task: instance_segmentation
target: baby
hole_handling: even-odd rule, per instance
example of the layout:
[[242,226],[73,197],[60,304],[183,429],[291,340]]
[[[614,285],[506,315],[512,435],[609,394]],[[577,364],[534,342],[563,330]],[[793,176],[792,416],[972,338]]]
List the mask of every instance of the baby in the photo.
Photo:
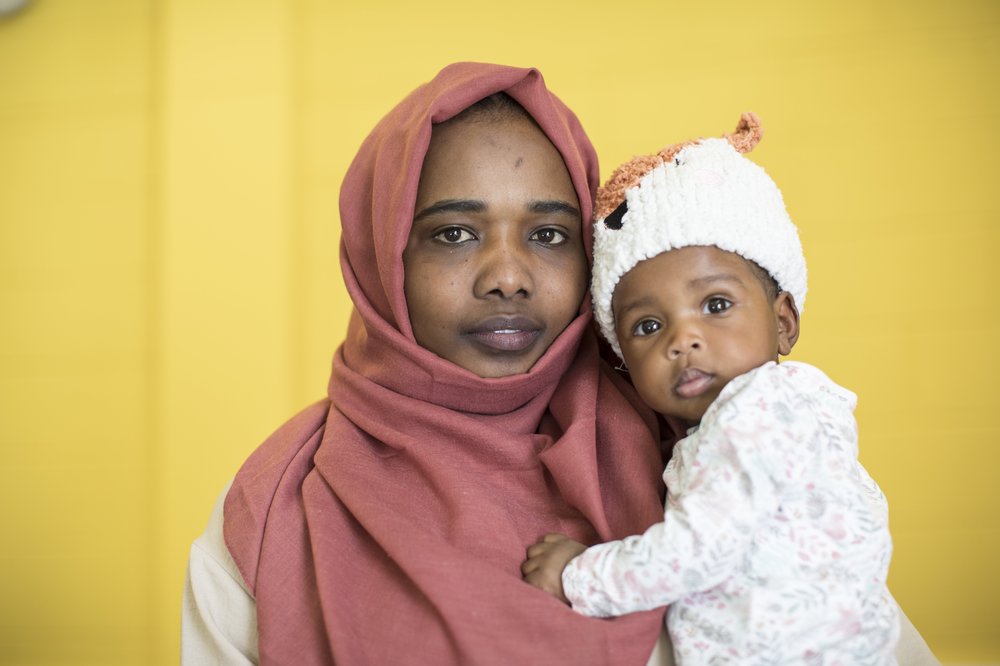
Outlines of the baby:
[[678,664],[891,664],[899,630],[897,609],[885,585],[891,552],[886,499],[857,459],[856,397],[814,367],[798,362],[776,363],[796,343],[806,290],[805,262],[796,228],[788,217],[778,188],[760,167],[741,155],[753,149],[762,133],[756,116],[745,113],[734,135],[674,145],[653,156],[637,158],[619,168],[598,194],[592,291],[597,322],[616,353],[624,360],[636,389],[648,405],[688,432],[676,445],[663,476],[668,491],[663,520],[641,535],[589,547],[553,533],[531,547],[522,569],[526,580],[565,601],[582,614],[605,617],[670,605],[666,621]]

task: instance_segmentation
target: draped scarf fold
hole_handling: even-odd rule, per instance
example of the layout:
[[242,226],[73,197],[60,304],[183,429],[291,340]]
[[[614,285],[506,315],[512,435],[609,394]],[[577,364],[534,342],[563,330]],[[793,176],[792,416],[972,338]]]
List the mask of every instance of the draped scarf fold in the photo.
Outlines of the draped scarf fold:
[[260,664],[389,664],[645,664],[661,627],[662,612],[645,612],[611,620],[586,618],[521,580],[519,568],[527,547],[548,531],[562,532],[587,543],[637,534],[662,517],[659,475],[663,469],[653,420],[629,388],[600,361],[588,303],[528,373],[496,379],[482,379],[424,349],[414,341],[404,297],[402,255],[409,233],[420,172],[433,127],[483,98],[503,90],[523,106],[562,155],[580,201],[588,252],[593,194],[598,177],[596,156],[575,116],[546,87],[537,70],[461,62],[444,69],[385,116],[362,145],[341,187],[341,264],[354,308],[347,337],[335,355],[327,399],[304,410],[274,433],[242,466],[225,501],[224,534],[229,549],[257,602]]

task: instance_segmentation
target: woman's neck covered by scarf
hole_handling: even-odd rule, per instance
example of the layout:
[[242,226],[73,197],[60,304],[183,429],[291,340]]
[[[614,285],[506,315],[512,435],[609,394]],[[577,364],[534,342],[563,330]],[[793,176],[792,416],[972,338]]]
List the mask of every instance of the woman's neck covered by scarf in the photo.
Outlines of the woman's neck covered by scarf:
[[653,421],[629,388],[600,362],[588,304],[528,373],[496,379],[482,379],[420,347],[413,338],[404,294],[403,261],[420,175],[433,125],[453,117],[477,101],[502,90],[522,105],[561,154],[579,197],[588,252],[593,192],[598,178],[596,155],[576,118],[547,88],[536,70],[470,63],[449,66],[392,110],[362,144],[341,189],[341,266],[355,307],[347,337],[334,359],[328,399],[300,413],[268,439],[242,467],[225,502],[224,530],[227,544],[257,604],[261,664],[388,663],[479,664],[644,664],[659,632],[661,613],[642,613],[608,621],[584,617],[521,580],[519,568],[527,547],[548,532],[561,532],[590,544],[641,532],[663,516],[658,477],[663,470]]

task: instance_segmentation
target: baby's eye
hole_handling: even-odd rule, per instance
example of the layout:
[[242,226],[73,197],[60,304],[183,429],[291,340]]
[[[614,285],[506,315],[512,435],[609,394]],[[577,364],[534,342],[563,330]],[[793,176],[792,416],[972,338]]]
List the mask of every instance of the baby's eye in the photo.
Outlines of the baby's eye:
[[476,239],[475,236],[467,230],[460,227],[447,227],[437,232],[433,237],[447,244],[457,244]]
[[645,319],[640,321],[633,327],[632,331],[633,335],[638,337],[650,335],[661,329],[661,325],[658,321],[651,319]]
[[707,300],[704,305],[703,310],[704,314],[719,314],[726,311],[732,306],[732,302],[727,299],[720,297],[712,297]]
[[564,244],[568,241],[568,236],[563,232],[554,228],[543,228],[531,234],[530,240],[539,242],[545,245],[556,246]]

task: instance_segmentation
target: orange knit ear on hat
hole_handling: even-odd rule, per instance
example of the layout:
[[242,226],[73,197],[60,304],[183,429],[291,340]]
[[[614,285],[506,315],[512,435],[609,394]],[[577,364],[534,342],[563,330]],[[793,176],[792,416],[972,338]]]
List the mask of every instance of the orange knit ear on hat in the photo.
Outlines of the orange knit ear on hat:
[[746,112],[741,115],[741,118],[734,132],[724,136],[737,151],[744,154],[750,152],[759,142],[763,135],[763,130],[761,126],[759,118],[753,112]]

